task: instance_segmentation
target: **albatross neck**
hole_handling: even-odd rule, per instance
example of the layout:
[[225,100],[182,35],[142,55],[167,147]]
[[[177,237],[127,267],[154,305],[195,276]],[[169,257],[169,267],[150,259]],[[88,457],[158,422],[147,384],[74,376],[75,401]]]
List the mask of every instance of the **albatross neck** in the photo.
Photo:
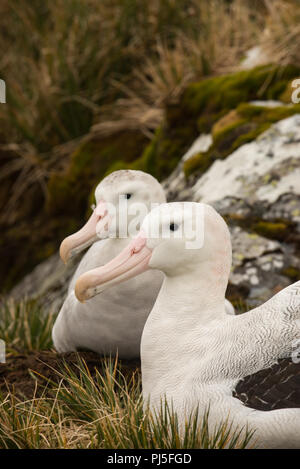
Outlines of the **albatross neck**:
[[180,321],[194,323],[196,320],[198,324],[202,322],[207,325],[210,320],[220,319],[225,312],[225,294],[227,286],[229,273],[226,266],[217,267],[214,262],[208,262],[196,271],[188,271],[179,275],[166,275],[154,308],[157,313],[158,310],[163,317],[173,318]]

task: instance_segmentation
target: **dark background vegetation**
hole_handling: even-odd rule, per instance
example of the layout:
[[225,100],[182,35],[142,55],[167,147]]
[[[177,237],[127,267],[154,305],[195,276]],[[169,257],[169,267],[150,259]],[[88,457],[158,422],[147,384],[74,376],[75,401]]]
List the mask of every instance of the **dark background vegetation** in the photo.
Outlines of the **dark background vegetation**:
[[[34,266],[55,252],[64,236],[81,225],[89,210],[94,186],[107,172],[124,167],[145,169],[161,180],[169,174],[201,127],[191,129],[182,123],[188,120],[191,107],[182,105],[188,84],[237,70],[250,47],[260,46],[270,62],[283,67],[300,64],[299,34],[299,1],[184,0],[2,0],[0,6],[0,77],[7,82],[7,104],[0,106],[0,229],[0,282],[2,291],[6,291]],[[249,88],[248,98],[254,96],[255,80]],[[192,115],[194,122],[200,112],[201,102]],[[296,74],[295,69],[287,73],[286,80]],[[161,140],[161,135],[167,131],[168,139]],[[204,104],[209,112],[210,100]],[[221,106],[215,111],[222,115]]]

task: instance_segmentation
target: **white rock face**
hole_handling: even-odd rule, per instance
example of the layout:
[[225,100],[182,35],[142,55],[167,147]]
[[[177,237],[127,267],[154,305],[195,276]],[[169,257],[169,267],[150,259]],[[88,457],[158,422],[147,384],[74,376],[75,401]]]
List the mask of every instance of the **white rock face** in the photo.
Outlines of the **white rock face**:
[[261,46],[256,46],[246,51],[246,56],[242,63],[240,68],[243,69],[250,69],[259,65],[265,64],[271,62],[270,57],[268,57],[266,53],[262,50]]
[[[202,201],[213,205],[228,221],[232,237],[233,255],[233,264],[230,279],[230,289],[247,300],[249,307],[257,305],[271,297],[277,290],[286,286],[298,278],[288,277],[286,272],[300,272],[299,244],[300,236],[300,115],[296,115],[277,123],[251,143],[242,146],[224,160],[218,160],[195,182],[195,177],[191,178],[193,185],[190,180],[186,181],[183,172],[183,161],[199,151],[196,144],[205,140],[201,138],[196,140],[176,169],[167,180],[165,186],[169,199]],[[258,221],[278,223],[282,220],[291,224],[290,238],[288,243],[267,238],[253,231],[253,225]],[[266,107],[274,107],[281,103],[264,101],[252,103]]]
[[196,154],[200,152],[206,152],[210,147],[212,143],[212,138],[211,134],[201,134],[192,145],[188,151],[185,154],[182,159],[182,161],[186,161]]
[[182,197],[188,199],[190,191],[186,186],[186,179],[183,170],[183,163],[196,154],[200,152],[206,152],[210,147],[212,143],[212,136],[209,134],[201,134],[194,142],[188,151],[185,153],[177,167],[171,174],[162,184],[163,187],[167,194],[168,200],[172,200],[177,199],[177,194],[183,191]]
[[253,100],[255,101],[251,101],[248,103],[254,106],[259,106],[263,107],[274,108],[282,106],[290,106],[290,104],[286,104],[280,101],[274,100],[270,100],[266,101],[262,100]]
[[291,192],[300,196],[300,115],[295,115],[277,123],[251,143],[242,146],[224,160],[217,160],[197,182],[192,190],[194,200],[211,203],[229,196],[246,199],[251,203],[260,200],[271,203],[276,201],[282,194]]

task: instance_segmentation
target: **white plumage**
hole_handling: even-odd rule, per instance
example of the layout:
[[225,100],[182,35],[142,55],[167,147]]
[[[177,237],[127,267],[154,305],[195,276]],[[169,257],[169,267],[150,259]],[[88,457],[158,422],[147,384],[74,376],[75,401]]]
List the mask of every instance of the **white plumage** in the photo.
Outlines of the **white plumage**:
[[261,306],[240,316],[225,315],[224,300],[231,264],[231,244],[229,231],[224,221],[210,205],[189,203],[195,215],[199,210],[203,211],[204,245],[197,249],[187,249],[184,235],[176,240],[174,234],[152,238],[149,230],[159,216],[162,231],[171,226],[170,219],[177,226],[187,221],[183,203],[162,204],[144,219],[139,241],[132,241],[131,249],[127,249],[108,265],[113,267],[110,281],[108,281],[108,268],[104,266],[105,280],[103,290],[116,281],[120,261],[124,271],[124,262],[130,262],[130,269],[126,278],[132,277],[138,267],[139,259],[147,260],[148,269],[161,269],[165,275],[162,287],[144,328],[141,346],[143,393],[145,400],[150,402],[151,408],[158,409],[164,396],[177,413],[182,424],[187,416],[199,406],[200,416],[209,408],[209,427],[213,428],[228,417],[240,426],[247,426],[255,430],[254,441],[258,446],[266,448],[300,448],[300,409],[292,408],[262,412],[246,406],[232,394],[242,378],[274,365],[280,359],[291,356],[295,342],[300,339],[300,281],[285,289]]
[[[60,311],[53,329],[52,335],[55,348],[60,352],[74,351],[80,349],[92,350],[101,354],[117,354],[122,358],[131,358],[138,357],[140,353],[140,340],[145,321],[153,305],[160,288],[162,280],[162,274],[157,271],[147,272],[143,275],[118,286],[100,297],[93,298],[88,302],[83,304],[78,301],[74,293],[74,285],[79,276],[85,272],[106,263],[120,252],[129,242],[129,238],[109,238],[96,241],[89,249],[82,259],[71,281],[66,299]],[[129,208],[132,203],[144,203],[150,212],[151,203],[160,203],[165,201],[165,196],[163,190],[157,180],[151,176],[140,171],[117,171],[105,178],[98,186],[95,192],[98,207],[101,200],[117,206],[119,196],[126,194],[132,194],[127,206]],[[71,238],[67,251],[80,249]],[[95,240],[96,232],[90,234],[91,243]],[[79,241],[86,244],[86,240],[81,236]]]

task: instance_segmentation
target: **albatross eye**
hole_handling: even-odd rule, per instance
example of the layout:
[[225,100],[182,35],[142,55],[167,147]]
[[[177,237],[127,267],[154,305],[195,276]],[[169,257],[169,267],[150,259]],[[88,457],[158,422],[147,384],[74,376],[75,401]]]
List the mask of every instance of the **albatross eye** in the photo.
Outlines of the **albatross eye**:
[[128,199],[130,199],[132,195],[133,194],[128,193],[126,195],[125,193],[125,198]]
[[171,223],[169,229],[170,227],[170,231],[176,231],[179,227],[177,224],[173,223]]

